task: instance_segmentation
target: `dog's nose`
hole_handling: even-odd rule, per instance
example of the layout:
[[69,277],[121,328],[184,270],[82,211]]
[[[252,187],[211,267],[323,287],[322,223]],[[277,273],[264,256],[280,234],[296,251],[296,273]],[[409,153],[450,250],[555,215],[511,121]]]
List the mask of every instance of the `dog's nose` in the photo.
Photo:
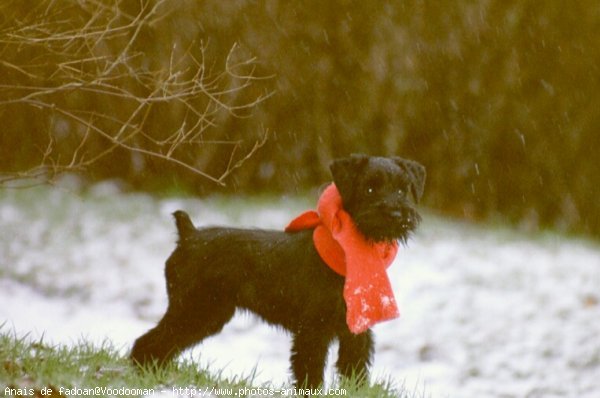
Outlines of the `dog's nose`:
[[409,213],[399,210],[394,210],[389,213],[391,217],[397,220],[402,222],[404,224],[409,225],[413,222],[412,218]]
[[393,210],[388,213],[390,217],[396,220],[401,223],[404,227],[408,227],[412,225],[415,221],[414,217],[412,216],[410,212],[399,210]]
[[396,218],[403,218],[404,216],[403,212],[401,211],[392,211],[389,213],[391,217]]

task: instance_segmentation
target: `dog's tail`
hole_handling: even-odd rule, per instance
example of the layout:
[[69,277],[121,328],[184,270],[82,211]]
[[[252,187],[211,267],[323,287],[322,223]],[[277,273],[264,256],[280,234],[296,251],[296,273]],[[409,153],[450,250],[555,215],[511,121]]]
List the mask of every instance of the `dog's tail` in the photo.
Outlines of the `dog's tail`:
[[180,239],[184,239],[196,231],[196,229],[191,220],[189,216],[186,212],[181,210],[176,210],[173,214]]

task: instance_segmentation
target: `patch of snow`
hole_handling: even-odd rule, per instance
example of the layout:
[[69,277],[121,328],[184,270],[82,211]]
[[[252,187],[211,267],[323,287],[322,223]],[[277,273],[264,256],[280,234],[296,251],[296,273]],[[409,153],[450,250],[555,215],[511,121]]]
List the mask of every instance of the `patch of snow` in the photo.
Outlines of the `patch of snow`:
[[[375,379],[390,376],[410,391],[414,389],[432,397],[567,397],[590,398],[600,396],[600,247],[592,243],[550,235],[531,237],[508,230],[489,230],[426,216],[421,228],[406,247],[401,247],[388,273],[402,317],[375,326],[376,346],[373,369]],[[155,325],[166,307],[163,266],[174,245],[176,234],[170,213],[185,208],[196,225],[234,225],[282,229],[302,208],[289,209],[285,202],[269,206],[233,204],[230,199],[214,198],[209,200],[175,199],[158,200],[145,195],[124,195],[113,185],[107,183],[80,195],[65,189],[8,190],[0,192],[0,323],[7,329],[58,343],[71,344],[85,338],[94,342],[109,340],[125,354],[136,337]],[[255,383],[272,382],[276,387],[289,382],[289,335],[266,325],[250,315],[240,313],[219,333],[185,354],[232,377],[255,375]],[[336,347],[331,348],[327,380],[333,380]]]

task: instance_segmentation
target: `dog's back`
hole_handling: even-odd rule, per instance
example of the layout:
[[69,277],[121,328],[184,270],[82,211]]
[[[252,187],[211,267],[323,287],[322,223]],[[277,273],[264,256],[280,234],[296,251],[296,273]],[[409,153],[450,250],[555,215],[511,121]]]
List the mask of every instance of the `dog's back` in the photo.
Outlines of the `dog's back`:
[[[227,301],[237,308],[249,310],[271,323],[295,331],[306,318],[325,313],[331,314],[343,313],[343,302],[339,293],[332,285],[341,290],[344,281],[323,264],[312,243],[312,231],[308,230],[294,233],[272,230],[248,229],[221,227],[206,227],[196,229],[185,211],[176,211],[174,215],[179,237],[178,245],[167,261],[165,271],[170,302],[185,302],[193,297],[214,298],[222,302]],[[343,317],[335,320],[329,319],[332,323],[345,321]]]

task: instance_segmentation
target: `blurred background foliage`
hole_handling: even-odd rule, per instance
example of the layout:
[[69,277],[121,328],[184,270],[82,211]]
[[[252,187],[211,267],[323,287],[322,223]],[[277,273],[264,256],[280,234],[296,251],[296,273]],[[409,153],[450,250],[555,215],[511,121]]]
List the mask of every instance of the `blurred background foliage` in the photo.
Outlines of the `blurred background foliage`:
[[[600,2],[588,0],[570,2],[522,0],[355,2],[344,0],[292,2],[273,0],[163,0],[122,1],[59,1],[6,1],[0,8],[0,171],[13,172],[35,166],[50,136],[55,135],[52,150],[67,159],[81,140],[77,123],[58,124],[55,110],[17,101],[21,92],[16,86],[56,86],[61,75],[55,66],[65,62],[64,39],[60,49],[41,45],[34,40],[20,42],[14,32],[37,25],[37,33],[89,25],[92,14],[103,7],[114,12],[93,20],[97,24],[115,24],[116,14],[127,28],[156,6],[155,15],[134,29],[123,28],[109,40],[97,36],[91,53],[95,56],[116,59],[128,50],[134,54],[111,82],[111,87],[129,86],[129,92],[153,91],[134,74],[151,71],[155,77],[179,60],[184,75],[193,59],[207,71],[227,70],[234,49],[249,80],[237,80],[234,72],[224,78],[224,88],[251,82],[233,95],[222,89],[223,96],[212,109],[210,97],[198,95],[196,109],[211,109],[199,145],[178,147],[179,156],[210,175],[218,175],[250,152],[253,156],[227,177],[224,188],[202,176],[163,159],[119,147],[84,168],[89,179],[120,178],[136,189],[154,190],[175,185],[200,194],[215,192],[298,192],[329,180],[328,163],[334,158],[357,152],[408,157],[422,162],[429,170],[425,204],[444,213],[471,219],[504,219],[528,227],[554,228],[600,237],[600,175],[598,168],[600,109]],[[101,123],[128,120],[134,103],[70,87],[68,92],[58,92],[52,101],[87,115],[114,115]],[[166,139],[190,111],[178,101],[165,101],[147,108],[145,118],[132,124],[157,140]],[[80,150],[102,153],[112,142],[96,136]],[[78,69],[107,69],[98,61],[78,65]],[[252,152],[267,130],[269,135],[263,146]]]

